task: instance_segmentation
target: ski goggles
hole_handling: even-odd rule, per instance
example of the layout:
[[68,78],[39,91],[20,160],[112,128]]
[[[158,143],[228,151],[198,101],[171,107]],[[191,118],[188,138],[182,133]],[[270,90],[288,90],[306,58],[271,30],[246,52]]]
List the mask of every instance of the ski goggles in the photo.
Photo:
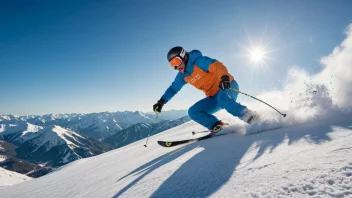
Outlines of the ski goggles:
[[182,63],[183,62],[181,58],[177,56],[173,58],[169,61],[169,62],[171,66],[172,67],[176,70],[178,66],[180,66]]

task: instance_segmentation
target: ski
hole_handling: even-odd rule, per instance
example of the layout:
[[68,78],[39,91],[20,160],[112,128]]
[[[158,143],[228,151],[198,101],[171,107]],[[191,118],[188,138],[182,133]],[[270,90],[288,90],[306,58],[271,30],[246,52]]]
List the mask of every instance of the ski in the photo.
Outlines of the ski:
[[[171,147],[183,144],[199,141],[211,138],[213,137],[225,135],[231,133],[236,133],[236,131],[234,131],[222,133],[222,131],[216,132],[215,133],[210,130],[206,131],[192,132],[193,135],[200,133],[205,133],[209,132],[209,133],[203,136],[197,138],[193,138],[181,140],[171,141],[157,141],[157,142],[160,146],[167,147]],[[244,136],[248,136],[253,135],[267,131],[275,130],[283,127],[277,127],[275,128],[265,129],[255,132],[253,132],[249,134],[245,134]]]
[[198,141],[210,138],[214,136],[216,134],[208,134],[206,135],[201,137],[189,139],[173,141],[158,141],[158,144],[164,147],[170,147],[179,145],[187,143],[192,142]]
[[[186,139],[184,140],[168,141],[158,141],[158,143],[160,146],[167,147],[171,147],[175,146],[192,142],[200,141],[203,140],[218,136],[220,136],[225,135],[230,133],[220,133],[222,134],[215,133],[211,133],[197,138]],[[230,132],[233,133],[235,132]]]

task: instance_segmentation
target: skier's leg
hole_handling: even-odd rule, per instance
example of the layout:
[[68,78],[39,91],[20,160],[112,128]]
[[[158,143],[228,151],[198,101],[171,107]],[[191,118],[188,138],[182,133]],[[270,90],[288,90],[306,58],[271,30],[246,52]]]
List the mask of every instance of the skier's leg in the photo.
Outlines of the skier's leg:
[[188,113],[191,119],[209,129],[210,130],[212,129],[213,125],[219,121],[216,117],[212,115],[214,113],[220,110],[221,108],[218,103],[216,97],[207,97],[203,99],[194,104],[193,106],[189,108]]
[[[219,104],[222,108],[226,109],[229,113],[240,118],[242,120],[250,124],[251,123],[258,119],[259,115],[255,112],[248,109],[247,107],[236,102],[238,94],[238,92],[234,92],[236,91],[229,89],[225,89],[227,90],[220,90],[216,96]],[[239,86],[235,80],[231,83],[231,88],[238,90],[239,90]]]
[[[228,89],[224,89],[226,90],[221,90],[217,93],[216,97],[220,106],[225,109],[231,114],[238,117],[243,116],[243,111],[246,107],[236,102],[238,96],[238,92]],[[231,83],[231,88],[238,90],[240,88],[235,80]]]

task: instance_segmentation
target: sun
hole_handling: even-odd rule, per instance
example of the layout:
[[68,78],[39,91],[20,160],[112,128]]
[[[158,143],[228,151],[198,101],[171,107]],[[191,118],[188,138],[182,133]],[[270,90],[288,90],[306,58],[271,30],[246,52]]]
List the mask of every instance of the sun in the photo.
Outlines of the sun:
[[241,44],[240,43],[240,47],[243,49],[243,53],[241,53],[241,57],[242,56],[248,60],[248,66],[254,67],[256,68],[261,67],[265,68],[268,67],[267,62],[268,61],[272,59],[267,56],[270,54],[271,54],[272,50],[268,50],[269,45],[263,45],[262,41],[258,42],[253,42],[251,39],[249,45]]
[[249,54],[249,58],[251,63],[258,64],[264,64],[265,66],[265,59],[267,58],[266,56],[267,52],[262,48],[259,46],[253,48],[249,50],[248,49]]
[[250,61],[255,63],[264,62],[265,54],[264,50],[260,49],[262,48],[257,47],[257,48],[250,50]]

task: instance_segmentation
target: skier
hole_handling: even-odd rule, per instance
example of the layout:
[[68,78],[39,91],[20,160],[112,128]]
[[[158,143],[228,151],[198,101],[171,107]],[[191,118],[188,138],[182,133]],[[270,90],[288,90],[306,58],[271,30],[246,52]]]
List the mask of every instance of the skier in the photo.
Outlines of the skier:
[[201,52],[197,50],[192,50],[191,52],[187,52],[183,47],[178,46],[171,49],[167,54],[167,58],[172,68],[179,71],[171,85],[153,107],[153,111],[156,113],[160,113],[164,104],[165,104],[187,83],[189,83],[198,89],[202,90],[207,97],[197,102],[191,107],[189,108],[188,113],[191,119],[207,128],[208,129],[217,132],[221,130],[225,124],[225,123],[218,119],[212,114],[222,109],[224,109],[231,114],[250,124],[257,120],[259,116],[259,114],[236,102],[238,93],[228,88],[232,88],[238,90],[239,86],[227,69],[223,64],[215,59],[210,58],[206,56],[202,56]]

